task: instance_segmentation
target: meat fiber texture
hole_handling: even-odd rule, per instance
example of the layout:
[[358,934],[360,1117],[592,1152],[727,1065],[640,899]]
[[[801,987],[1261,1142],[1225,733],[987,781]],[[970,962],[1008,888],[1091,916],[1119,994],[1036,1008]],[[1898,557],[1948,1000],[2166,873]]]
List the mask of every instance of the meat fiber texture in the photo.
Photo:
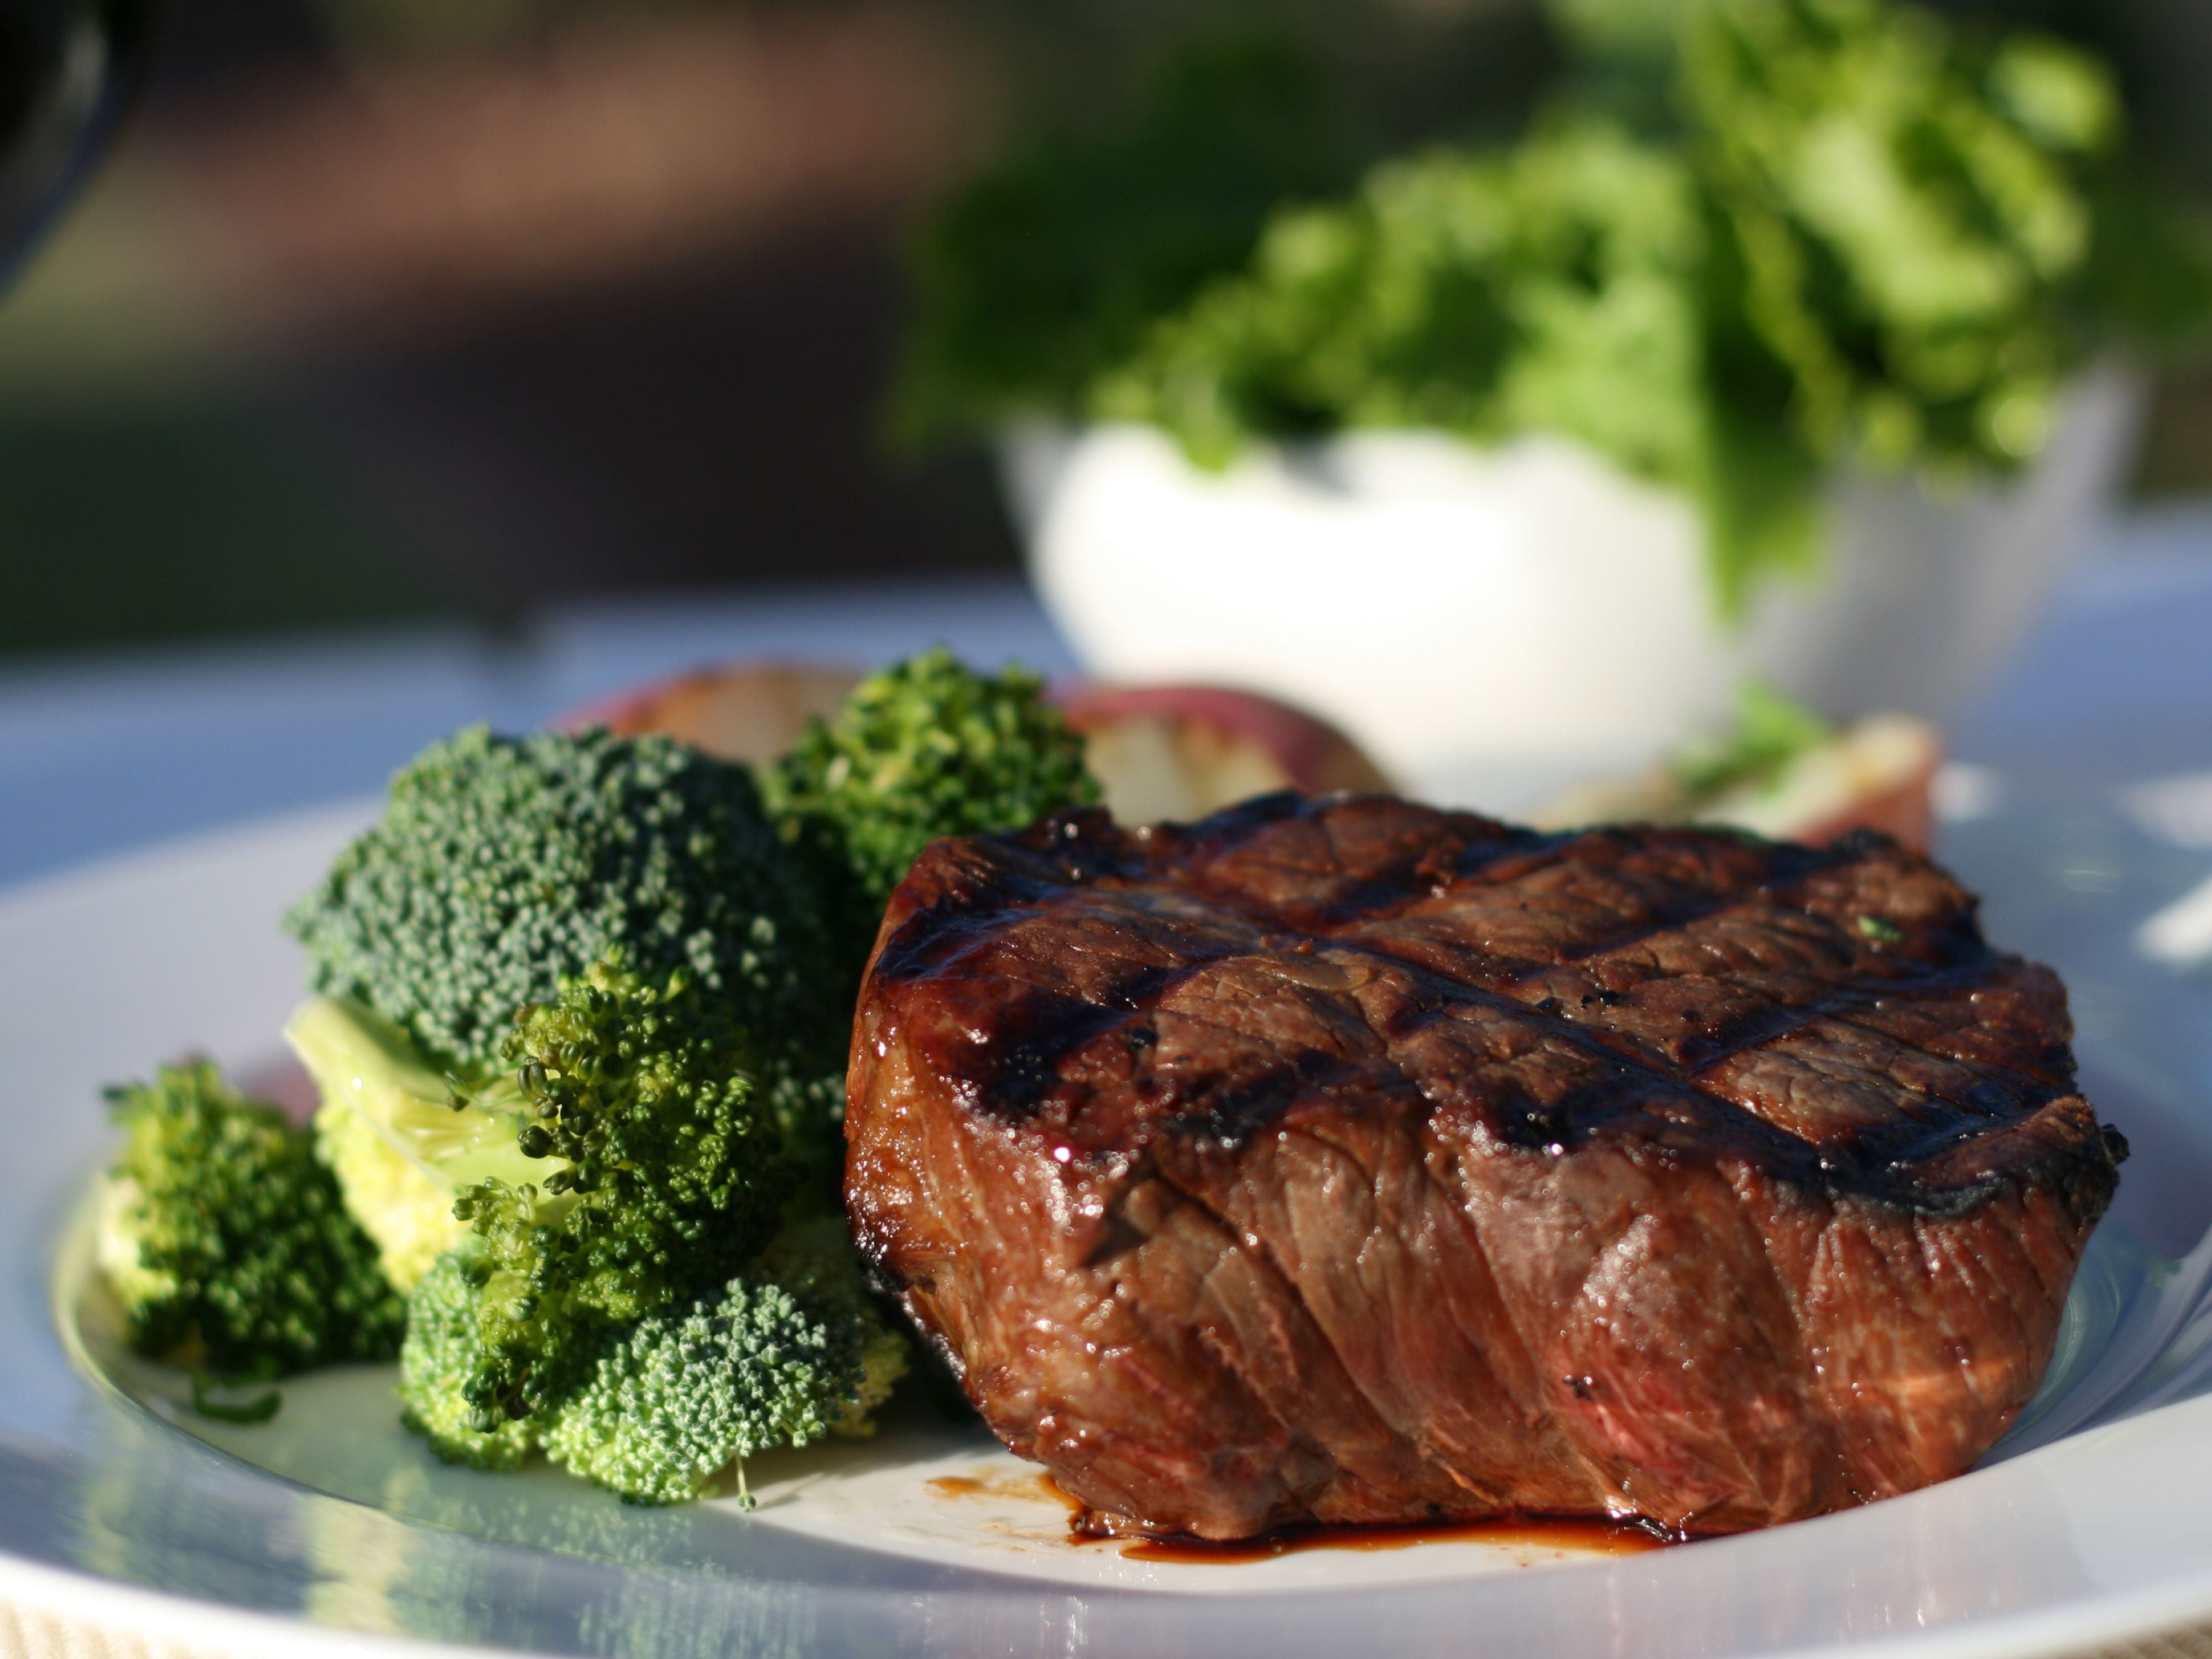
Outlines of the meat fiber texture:
[[1541,834],[1387,798],[1283,794],[1186,825],[1123,830],[1094,811],[928,848],[893,897],[860,1002],[849,1079],[848,1196],[860,1243],[1008,1447],[1041,1462],[1103,1528],[1231,1540],[1296,1523],[1387,1523],[1522,1514],[1638,1516],[1670,1529],[1741,1530],[1885,1498],[1963,1472],[2004,1431],[2039,1383],[2080,1252],[2113,1194],[2124,1145],[2075,1091],[2064,989],[2051,970],[1985,945],[1971,896],[1934,863],[1869,833],[1821,850],[1686,827]]

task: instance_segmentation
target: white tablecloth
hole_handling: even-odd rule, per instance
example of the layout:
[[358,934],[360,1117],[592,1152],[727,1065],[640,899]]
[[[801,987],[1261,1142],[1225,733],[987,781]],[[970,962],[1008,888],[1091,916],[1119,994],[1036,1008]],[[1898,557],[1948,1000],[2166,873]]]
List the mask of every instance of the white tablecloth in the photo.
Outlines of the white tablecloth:
[[[456,630],[374,634],[240,647],[185,649],[0,672],[0,886],[118,851],[327,799],[368,793],[428,739],[474,719],[517,729],[612,690],[702,663],[747,655],[879,662],[939,640],[986,665],[1014,657],[1050,674],[1073,672],[1073,659],[1024,586],[1009,579],[704,599],[556,613],[511,641]],[[2068,769],[2100,782],[2212,766],[2212,507],[2142,515],[2115,528],[2087,555],[2009,668],[1952,723],[1960,757],[2008,768]]]

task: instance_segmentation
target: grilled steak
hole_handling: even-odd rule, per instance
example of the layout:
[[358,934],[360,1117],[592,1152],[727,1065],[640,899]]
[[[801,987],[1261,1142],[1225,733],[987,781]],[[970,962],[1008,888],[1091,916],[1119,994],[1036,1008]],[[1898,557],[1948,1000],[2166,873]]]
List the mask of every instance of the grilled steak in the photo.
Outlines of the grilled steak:
[[1516,1512],[1636,1514],[1674,1528],[1738,1530],[1882,1498],[1962,1472],[1997,1438],[2039,1385],[2077,1257],[2112,1194],[2124,1145],[2075,1091],[2064,991],[2051,970],[1986,946],[1968,893],[1929,861],[1869,834],[1823,850],[1692,829],[1611,829],[1548,836],[1388,799],[1277,795],[1183,826],[1124,831],[1094,812],[929,848],[894,896],[860,1001],[850,1071],[848,1195],[860,1239],[1008,1447],[1039,1462],[1106,1527],[1232,1540],[1289,1523],[1415,1521]]

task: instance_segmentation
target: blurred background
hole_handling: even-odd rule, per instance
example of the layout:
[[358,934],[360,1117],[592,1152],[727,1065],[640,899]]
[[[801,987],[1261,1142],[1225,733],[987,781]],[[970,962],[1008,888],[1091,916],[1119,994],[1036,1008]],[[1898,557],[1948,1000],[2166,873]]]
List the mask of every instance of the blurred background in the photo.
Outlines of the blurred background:
[[[0,308],[0,666],[33,665],[112,647],[432,620],[507,631],[540,611],[583,602],[1017,568],[1017,542],[980,453],[904,456],[884,441],[884,395],[903,321],[902,252],[921,210],[1014,135],[1113,124],[1164,46],[1197,28],[1256,21],[1294,37],[1328,68],[1373,147],[1513,131],[1560,50],[1540,13],[1525,0],[174,0],[155,15],[143,91],[112,154]],[[2212,8],[2200,0],[2012,0],[1945,9],[2033,24],[2094,46],[2119,71],[2138,149],[2172,177],[2212,195]],[[2212,370],[2166,374],[2130,490],[2139,501],[2212,496]]]

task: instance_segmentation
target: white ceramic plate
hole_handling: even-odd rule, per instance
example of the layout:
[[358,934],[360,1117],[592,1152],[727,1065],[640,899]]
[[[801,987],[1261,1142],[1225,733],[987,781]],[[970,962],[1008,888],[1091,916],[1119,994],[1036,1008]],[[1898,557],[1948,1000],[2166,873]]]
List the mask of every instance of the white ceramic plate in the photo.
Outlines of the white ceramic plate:
[[1062,1513],[988,1437],[911,1405],[875,1443],[756,1461],[762,1508],[629,1509],[551,1470],[503,1477],[442,1468],[392,1424],[384,1373],[335,1374],[293,1383],[279,1418],[258,1429],[212,1425],[178,1408],[173,1378],[116,1353],[71,1228],[86,1180],[110,1151],[96,1087],[192,1048],[247,1070],[275,1054],[274,1033],[298,994],[299,961],[275,921],[368,809],[293,818],[127,860],[0,898],[0,1598],[238,1652],[354,1652],[385,1636],[571,1653],[1261,1656],[1468,1652],[1723,1656],[1847,1646],[1996,1656],[2057,1652],[2212,1616],[2212,1407],[2202,1292],[2212,1261],[2193,1249],[2212,1219],[2212,989],[2136,953],[2135,927],[2204,875],[2204,858],[2151,842],[2105,808],[2014,787],[2008,807],[1951,830],[1947,854],[1987,895],[1991,936],[2054,961],[2073,986],[2087,1091],[2136,1143],[2118,1204],[2084,1264],[2051,1386],[1983,1468],[1933,1492],[1760,1534],[1620,1558],[1453,1543],[1381,1552],[1313,1551],[1239,1565],[1167,1564],[1064,1540]]

